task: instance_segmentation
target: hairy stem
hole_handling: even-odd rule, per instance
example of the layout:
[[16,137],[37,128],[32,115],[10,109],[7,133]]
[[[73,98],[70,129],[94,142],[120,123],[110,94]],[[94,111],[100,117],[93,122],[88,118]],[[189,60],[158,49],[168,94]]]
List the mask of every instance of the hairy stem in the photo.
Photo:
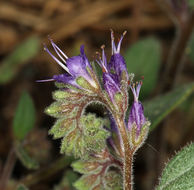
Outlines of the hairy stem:
[[124,157],[123,164],[123,189],[126,190],[133,190],[133,174],[132,169],[133,155],[134,151],[131,149],[128,138],[124,121],[123,117],[118,117],[116,114],[115,118],[118,128],[120,132],[121,139],[123,144]]

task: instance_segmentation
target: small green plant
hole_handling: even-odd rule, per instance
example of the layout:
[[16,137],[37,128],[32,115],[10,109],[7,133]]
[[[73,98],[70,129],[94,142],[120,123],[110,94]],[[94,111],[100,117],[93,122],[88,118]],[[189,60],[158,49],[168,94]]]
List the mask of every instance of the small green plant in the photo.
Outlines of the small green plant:
[[[83,45],[81,46],[79,55],[69,58],[63,53],[55,43],[51,40],[51,44],[59,58],[59,59],[52,54],[46,46],[45,49],[49,54],[67,73],[54,76],[50,79],[40,81],[40,82],[51,81],[55,81],[56,85],[59,89],[53,93],[53,97],[56,101],[46,109],[46,113],[57,119],[54,125],[49,132],[55,139],[62,138],[61,146],[60,150],[67,155],[72,155],[78,160],[72,163],[73,170],[80,173],[83,176],[74,183],[74,187],[79,190],[99,190],[103,189],[108,190],[117,190],[121,189],[128,190],[133,190],[133,169],[132,167],[135,153],[142,145],[146,140],[151,123],[144,115],[144,109],[142,104],[139,100],[140,91],[143,81],[133,82],[134,74],[128,74],[125,60],[120,53],[121,43],[126,32],[124,32],[117,45],[115,45],[113,32],[111,31],[112,54],[109,62],[107,62],[104,46],[101,47],[102,53],[96,61],[102,70],[102,77],[96,73],[95,62],[89,62],[85,54]],[[154,124],[158,123],[164,116],[170,112],[180,99],[184,99],[186,91],[183,95],[181,88],[167,95],[164,99],[159,97],[154,101],[145,103],[147,116],[150,116]],[[86,107],[91,104],[99,104],[108,110],[107,114],[105,118],[100,118],[93,114],[85,112]],[[172,181],[165,180],[165,176],[170,172],[169,163],[162,176],[160,184],[157,189],[165,189],[168,185],[170,189],[174,187],[178,188],[182,187],[180,183],[177,179],[172,179],[174,186],[168,184]],[[188,156],[187,152],[193,153],[193,143],[183,151],[183,156]],[[189,180],[189,188],[193,183],[190,178],[193,174],[193,169],[189,168],[188,175],[185,179]],[[132,98],[129,94],[129,90],[133,93],[133,101],[130,107],[128,100]],[[193,91],[193,84],[182,88],[188,89],[188,92]],[[188,165],[193,167],[193,159],[189,159]],[[152,60],[158,62],[158,55]],[[171,108],[169,108],[169,100],[173,100],[171,103]],[[183,168],[179,168],[181,172],[187,169]],[[155,44],[153,40],[150,41]],[[158,103],[160,101],[160,108]],[[177,178],[181,176],[177,175]]]
[[[163,150],[165,142],[163,137],[167,132],[165,122],[161,122],[167,116],[187,98],[187,103],[181,106],[186,110],[183,118],[189,126],[184,126],[182,131],[187,133],[187,129],[192,126],[191,122],[193,118],[193,106],[190,101],[194,93],[194,83],[181,85],[178,79],[183,64],[187,59],[187,66],[193,67],[194,59],[194,35],[193,31],[194,23],[194,0],[156,0],[158,7],[162,7],[159,15],[166,12],[166,17],[173,22],[176,30],[174,41],[167,56],[162,50],[159,40],[155,37],[148,37],[140,39],[129,47],[123,57],[120,51],[125,32],[121,36],[116,45],[113,32],[111,30],[111,40],[112,52],[108,62],[105,53],[105,46],[101,46],[102,54],[98,53],[96,59],[90,62],[85,53],[83,44],[80,48],[80,55],[69,57],[50,39],[55,55],[45,46],[46,52],[66,71],[62,74],[56,75],[42,82],[54,81],[57,89],[53,94],[54,102],[44,110],[46,114],[56,118],[54,125],[50,128],[48,133],[55,139],[61,139],[60,156],[54,160],[50,150],[51,146],[47,136],[47,130],[36,126],[36,112],[33,100],[27,92],[23,92],[15,111],[11,129],[5,125],[9,131],[12,144],[6,160],[0,158],[0,190],[23,190],[32,189],[76,190],[131,190],[135,189],[133,170],[134,158],[139,156],[137,150],[141,147],[153,130],[157,129],[157,141],[163,141],[154,145],[159,153],[157,162],[151,163],[148,168],[157,178],[159,173],[156,166],[161,166],[163,159],[159,159],[168,152]],[[155,184],[155,190],[194,190],[194,143],[192,142],[180,150],[166,165],[161,173],[158,181],[155,180],[147,189],[154,189],[150,187]],[[2,62],[0,66],[0,83],[3,87],[15,78],[19,69],[39,52],[40,39],[36,37],[31,37],[17,46]],[[142,9],[143,14],[137,15],[141,7],[136,1],[132,10],[138,9],[138,11],[132,11],[133,19],[145,19],[147,23],[155,14],[148,15],[146,10]],[[139,22],[130,32],[135,38],[140,34],[140,30],[144,29]],[[22,172],[17,173],[19,166]],[[162,59],[165,64],[161,65]],[[136,81],[134,77],[141,80]],[[4,137],[2,142],[4,146]]]

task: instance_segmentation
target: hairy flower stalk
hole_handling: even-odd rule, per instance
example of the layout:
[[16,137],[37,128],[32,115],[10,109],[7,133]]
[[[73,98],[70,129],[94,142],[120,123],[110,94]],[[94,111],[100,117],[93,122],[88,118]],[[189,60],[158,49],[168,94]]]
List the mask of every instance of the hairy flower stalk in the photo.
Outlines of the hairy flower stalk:
[[[143,143],[147,135],[150,124],[144,115],[143,106],[138,99],[142,82],[130,85],[129,81],[132,77],[128,73],[125,61],[123,57],[120,53],[121,44],[126,32],[123,33],[117,45],[115,45],[113,32],[111,31],[112,54],[108,63],[105,53],[104,46],[102,46],[102,54],[96,61],[103,70],[102,79],[103,86],[101,86],[92,64],[88,60],[85,54],[83,44],[80,48],[80,55],[68,58],[51,39],[51,44],[57,54],[58,58],[51,53],[47,47],[44,48],[54,60],[65,70],[65,74],[55,75],[50,79],[40,81],[54,81],[64,85],[60,90],[55,92],[53,96],[56,102],[46,109],[46,113],[60,119],[56,123],[50,131],[54,138],[59,138],[63,137],[61,151],[67,154],[72,154],[82,160],[86,160],[73,165],[74,169],[80,173],[85,174],[74,186],[78,189],[122,189],[118,179],[123,179],[123,190],[133,190],[133,185],[132,164],[134,154]],[[94,102],[101,103],[109,109],[111,125],[109,131],[104,127],[103,120],[97,118],[92,114],[85,115],[84,110],[88,104]],[[128,91],[131,90],[134,96],[134,101],[131,107],[128,122],[125,120],[128,107]],[[87,171],[80,170],[81,165],[85,164],[91,168]],[[117,173],[111,167],[121,168]],[[94,160],[100,158],[107,161],[105,162]],[[90,170],[92,167],[94,170],[94,175]],[[118,177],[121,170],[122,178]],[[108,150],[112,147],[113,152]],[[116,182],[113,178],[117,178]]]

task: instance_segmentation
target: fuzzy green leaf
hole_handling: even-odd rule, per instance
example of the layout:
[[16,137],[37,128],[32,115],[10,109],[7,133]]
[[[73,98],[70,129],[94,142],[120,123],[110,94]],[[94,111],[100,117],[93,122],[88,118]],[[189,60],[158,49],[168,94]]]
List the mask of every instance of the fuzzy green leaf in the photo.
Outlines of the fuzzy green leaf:
[[154,38],[148,38],[140,41],[139,41],[130,47],[126,52],[124,57],[125,57],[127,65],[128,72],[131,73],[135,73],[137,79],[140,79],[142,75],[143,76],[145,77],[144,84],[142,87],[142,93],[141,93],[144,97],[150,93],[154,88],[157,82],[158,73],[160,65],[160,51],[161,53],[160,45],[159,41]]
[[159,186],[155,189],[160,190],[193,190],[194,186],[194,143],[191,144],[185,147],[174,157],[168,163],[163,171],[162,176],[160,180]]
[[3,62],[0,67],[0,84],[4,84],[10,81],[16,75],[18,68],[32,58],[37,54],[39,50],[39,46],[40,42],[38,38],[36,37],[32,37],[23,42],[17,47],[16,48],[11,55],[8,56]]
[[29,156],[25,149],[19,144],[18,146],[17,144],[16,150],[16,154],[19,159],[24,166],[29,169],[38,169],[39,167],[39,163],[35,160]]
[[[110,169],[111,166],[114,167],[119,163],[117,162],[113,162],[115,161],[106,149],[100,153],[95,155],[95,157],[90,157],[90,160],[86,161],[80,160],[73,163],[72,166],[74,170],[82,174],[84,174],[81,178],[74,183],[74,187],[75,186],[77,190],[99,190],[103,189],[110,190],[121,190],[122,188],[122,179],[120,173],[120,172],[116,167],[114,171]],[[121,166],[116,166],[119,167]]]
[[35,108],[33,102],[33,101],[27,92],[23,92],[23,93],[19,101],[19,103],[15,113],[13,124],[13,128],[14,136],[19,140],[23,140],[25,137],[30,131],[34,126],[35,122]]
[[191,95],[194,91],[194,83],[189,84],[185,85],[184,85],[175,89],[167,94],[161,95],[151,100],[144,103],[143,103],[145,111],[145,115],[151,122],[151,130],[153,130],[162,120],[178,106]]

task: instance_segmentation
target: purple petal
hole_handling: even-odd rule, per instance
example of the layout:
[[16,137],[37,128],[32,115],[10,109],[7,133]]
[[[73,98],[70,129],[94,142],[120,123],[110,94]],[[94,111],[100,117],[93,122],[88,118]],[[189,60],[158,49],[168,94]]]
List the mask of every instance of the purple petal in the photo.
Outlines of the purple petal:
[[79,87],[76,82],[75,79],[76,78],[68,74],[61,74],[59,75],[54,75],[53,78],[56,82],[60,83],[69,84],[71,85],[79,88]]
[[91,66],[84,52],[84,48],[83,44],[80,48],[80,55],[71,57],[72,58],[67,59],[66,63],[70,73],[71,73],[72,76],[77,77],[81,76],[85,78],[86,80],[90,81],[91,79],[90,75],[89,74],[86,69],[87,66],[91,68]]
[[115,70],[115,72],[119,78],[119,80],[121,80],[121,76],[123,71],[125,71],[127,75],[128,78],[128,74],[125,61],[123,57],[124,56],[121,56],[118,52],[117,54],[113,54],[111,57],[109,65],[109,70],[111,70],[111,68],[114,72]]
[[120,84],[118,76],[115,74],[109,73],[109,74],[116,84],[120,87]]
[[136,124],[138,131],[139,133],[141,129],[144,124],[145,124],[146,120],[145,116],[144,115],[144,110],[143,105],[139,102],[134,102],[132,106],[130,111],[128,124],[128,128],[130,131],[133,124],[134,123]]
[[88,60],[84,51],[84,45],[81,45],[80,48],[80,54],[83,60],[83,62],[85,62],[86,67],[90,67],[88,68],[92,69],[91,65]]
[[114,101],[114,97],[115,93],[120,92],[120,89],[118,85],[113,79],[109,73],[103,73],[103,79],[104,87],[107,92],[108,93],[110,98],[113,103]]

